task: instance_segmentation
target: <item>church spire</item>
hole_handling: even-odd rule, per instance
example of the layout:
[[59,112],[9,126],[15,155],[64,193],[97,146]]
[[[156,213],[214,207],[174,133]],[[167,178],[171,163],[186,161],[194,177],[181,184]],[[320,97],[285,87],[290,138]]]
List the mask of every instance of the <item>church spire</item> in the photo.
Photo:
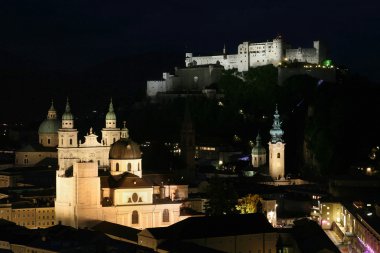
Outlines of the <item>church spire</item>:
[[113,103],[112,98],[111,96],[109,107],[109,112],[114,112]]
[[282,135],[283,137],[284,132],[281,128],[282,121],[281,123],[280,118],[280,116],[278,112],[277,103],[276,106],[273,123],[272,128],[270,131],[271,139],[271,141],[272,143],[283,142]]
[[70,104],[69,103],[69,99],[67,96],[65,111],[65,113],[70,113],[71,111]]
[[105,118],[106,124],[106,128],[116,128],[116,115],[114,111],[113,102],[111,97],[108,111]]
[[71,110],[69,102],[69,98],[67,98],[66,104],[65,111],[62,116],[62,128],[73,128],[74,126],[74,117],[72,113],[71,114]]

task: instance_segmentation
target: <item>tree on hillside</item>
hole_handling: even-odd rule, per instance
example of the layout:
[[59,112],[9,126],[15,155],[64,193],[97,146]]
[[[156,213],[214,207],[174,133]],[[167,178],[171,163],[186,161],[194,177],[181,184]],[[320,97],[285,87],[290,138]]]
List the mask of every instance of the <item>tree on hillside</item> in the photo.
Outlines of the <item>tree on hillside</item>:
[[261,203],[262,199],[259,195],[255,194],[248,194],[248,195],[238,200],[238,204],[235,206],[236,210],[240,212],[240,214],[246,214],[253,213],[262,212],[262,205]]

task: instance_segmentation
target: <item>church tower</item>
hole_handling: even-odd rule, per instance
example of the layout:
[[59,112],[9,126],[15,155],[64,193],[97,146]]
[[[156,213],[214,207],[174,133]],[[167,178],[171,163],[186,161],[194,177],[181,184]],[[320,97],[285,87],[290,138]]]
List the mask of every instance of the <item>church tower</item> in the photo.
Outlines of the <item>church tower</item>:
[[[74,117],[71,111],[69,100],[67,99],[65,111],[63,115],[62,116],[62,125],[60,129],[58,131],[58,151],[63,151],[63,150],[67,151],[64,153],[67,153],[70,148],[74,148],[78,147],[78,133],[77,129],[74,128]],[[60,169],[65,169],[70,165],[73,163],[64,158],[59,156],[58,159],[58,163],[60,167]]]
[[68,175],[60,175],[57,171],[56,184],[55,216],[57,223],[64,225],[71,226],[75,228],[81,228],[90,227],[97,223],[101,218],[101,205],[100,201],[101,199],[100,178],[98,175],[98,167],[96,162],[74,162],[73,167],[72,174]]
[[102,144],[106,146],[110,146],[111,145],[115,142],[120,139],[120,129],[116,127],[116,123],[117,123],[116,119],[116,115],[114,111],[113,103],[111,98],[108,111],[106,115],[105,122],[105,128],[102,129]]
[[283,178],[285,173],[284,166],[285,168],[284,157],[285,144],[282,138],[284,132],[281,128],[280,116],[278,113],[277,104],[276,107],[272,128],[270,131],[271,139],[269,143],[269,173],[272,178],[277,179]]
[[261,136],[258,134],[256,138],[256,144],[252,149],[251,155],[252,159],[252,166],[255,168],[257,168],[261,166],[266,164],[266,150],[261,144]]

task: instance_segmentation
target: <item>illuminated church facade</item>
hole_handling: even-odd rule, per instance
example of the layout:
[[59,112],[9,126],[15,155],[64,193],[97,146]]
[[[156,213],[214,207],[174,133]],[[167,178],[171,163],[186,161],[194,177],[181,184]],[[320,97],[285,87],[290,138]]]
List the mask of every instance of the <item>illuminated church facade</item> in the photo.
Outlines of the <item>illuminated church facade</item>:
[[139,145],[132,141],[124,124],[123,128],[117,128],[117,123],[112,101],[110,102],[109,109],[105,121],[105,126],[102,130],[102,137],[100,143],[97,136],[91,129],[85,137],[84,142],[78,141],[78,132],[74,124],[74,119],[68,100],[65,111],[62,117],[61,127],[58,131],[58,169],[56,175],[56,191],[55,212],[56,222],[78,228],[89,227],[101,221],[106,221],[140,229],[167,226],[186,218],[188,216],[180,216],[180,208],[183,202],[188,196],[188,186],[182,183],[176,184],[162,176],[152,175],[142,175],[142,159]]

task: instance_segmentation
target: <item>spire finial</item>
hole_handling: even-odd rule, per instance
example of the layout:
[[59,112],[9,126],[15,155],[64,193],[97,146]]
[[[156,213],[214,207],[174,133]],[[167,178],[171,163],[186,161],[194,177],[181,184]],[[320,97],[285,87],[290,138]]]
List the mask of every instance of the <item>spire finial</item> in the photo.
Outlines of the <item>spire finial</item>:
[[67,97],[66,105],[65,112],[70,112],[71,111],[69,102],[69,98]]
[[54,104],[54,102],[52,98],[51,100],[51,106],[49,110],[50,111],[55,111]]
[[109,107],[109,112],[114,112],[113,101],[111,96]]

